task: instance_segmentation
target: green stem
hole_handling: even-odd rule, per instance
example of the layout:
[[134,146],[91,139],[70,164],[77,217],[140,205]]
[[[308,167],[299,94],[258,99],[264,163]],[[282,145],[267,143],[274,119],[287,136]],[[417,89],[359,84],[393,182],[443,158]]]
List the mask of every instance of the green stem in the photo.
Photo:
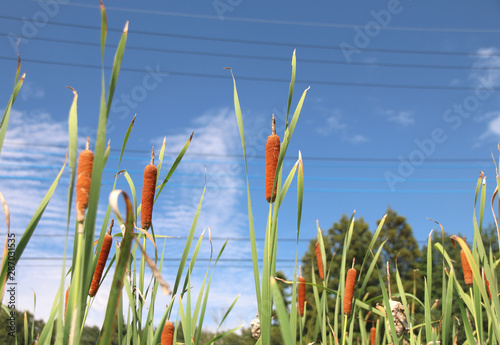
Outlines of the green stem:
[[347,319],[348,317],[345,313],[344,318],[344,329],[342,337],[342,345],[345,345],[346,340],[347,324]]

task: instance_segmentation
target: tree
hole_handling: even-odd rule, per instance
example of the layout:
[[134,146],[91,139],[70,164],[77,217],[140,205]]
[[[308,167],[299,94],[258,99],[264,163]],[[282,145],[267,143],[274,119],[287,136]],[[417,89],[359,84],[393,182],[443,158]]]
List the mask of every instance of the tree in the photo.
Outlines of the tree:
[[[383,257],[384,268],[386,262],[389,262],[391,275],[395,274],[395,265],[397,264],[405,292],[411,292],[413,288],[414,272],[420,268],[419,262],[421,257],[421,252],[418,243],[413,234],[411,226],[407,223],[406,218],[400,215],[388,206],[387,215],[379,236],[378,245],[387,239],[382,253]],[[393,291],[397,291],[394,278],[391,282]],[[377,225],[379,224],[381,220],[377,220]]]
[[[345,214],[323,235],[324,241],[326,258],[325,279],[328,271],[330,272],[328,283],[328,289],[337,290],[341,279],[345,279],[345,277],[339,277],[342,255],[344,248],[344,240],[350,225],[350,220]],[[352,239],[346,257],[346,268],[350,267],[354,257],[356,260],[356,266],[360,267],[373,236],[368,225],[362,217],[354,221]],[[315,274],[316,283],[321,284],[317,266],[315,248],[316,238],[310,241],[308,250],[304,255],[302,259],[302,273],[307,282],[312,282],[312,274]],[[311,337],[314,330],[314,326],[316,322],[316,314],[313,291],[312,287],[306,285],[306,294],[308,321],[306,324],[305,334]],[[380,294],[377,272],[373,273],[364,295],[367,291],[372,297]],[[335,308],[335,297],[330,295],[328,298],[328,307],[330,320],[333,322],[333,315]],[[361,275],[359,279],[365,279]]]

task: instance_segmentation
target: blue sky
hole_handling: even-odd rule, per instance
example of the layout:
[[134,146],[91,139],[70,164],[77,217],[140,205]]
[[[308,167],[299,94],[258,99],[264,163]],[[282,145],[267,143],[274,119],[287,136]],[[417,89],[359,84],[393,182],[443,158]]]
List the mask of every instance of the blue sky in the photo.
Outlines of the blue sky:
[[[261,2],[219,0],[202,2],[106,1],[109,31],[105,65],[110,67],[123,25],[129,20],[129,36],[110,118],[109,140],[113,151],[103,178],[102,213],[125,131],[136,112],[137,117],[123,164],[140,190],[143,166],[147,163],[152,144],[158,149],[166,136],[167,167],[194,129],[192,146],[154,208],[153,222],[157,233],[178,236],[186,235],[202,190],[206,166],[208,189],[196,235],[210,226],[216,250],[225,238],[231,238],[225,258],[250,259],[248,233],[242,152],[234,114],[231,77],[225,66],[234,69],[251,155],[249,173],[257,236],[263,238],[268,205],[263,195],[265,138],[269,135],[271,113],[276,113],[279,136],[283,137],[283,115],[286,104],[292,52],[297,51],[297,78],[293,109],[304,89],[310,87],[286,161],[287,171],[295,163],[300,149],[304,160],[305,188],[299,259],[307,248],[307,241],[316,235],[316,219],[325,231],[344,213],[350,215],[354,211],[374,228],[389,206],[408,219],[418,241],[423,242],[435,225],[425,217],[439,221],[449,233],[461,233],[471,237],[474,189],[480,170],[488,177],[488,199],[494,189],[495,169],[491,155],[498,157],[497,145],[500,134],[500,40],[500,5],[496,2],[423,2],[401,1],[341,2]],[[7,103],[16,67],[15,37],[19,37],[23,71],[27,72],[26,80],[13,112],[0,162],[2,169],[0,189],[10,205],[13,230],[19,237],[62,163],[67,143],[67,117],[73,94],[65,86],[74,87],[78,92],[79,138],[82,144],[97,125],[100,86],[99,13],[97,1],[30,1],[2,2],[0,18],[0,102]],[[64,246],[66,182],[62,182],[38,229],[35,237],[27,250],[26,257],[49,259],[21,261],[18,268],[20,291],[18,307],[32,310],[32,289],[49,300],[38,298],[37,316],[45,317],[53,296],[53,288],[36,280],[60,275],[60,259]],[[240,300],[228,327],[250,322],[256,310],[250,261],[226,262],[217,269],[210,314],[215,320],[240,292]],[[296,230],[296,198],[293,190],[283,206],[280,228],[279,267],[290,275],[295,252],[293,240]],[[97,302],[88,322],[99,324],[106,301]],[[170,256],[179,257],[179,239],[166,243]],[[164,273],[168,280],[173,278],[172,268]],[[227,277],[235,281],[227,292]],[[485,222],[493,222],[489,210]],[[123,179],[119,187],[128,188]],[[201,263],[198,274],[205,273]]]

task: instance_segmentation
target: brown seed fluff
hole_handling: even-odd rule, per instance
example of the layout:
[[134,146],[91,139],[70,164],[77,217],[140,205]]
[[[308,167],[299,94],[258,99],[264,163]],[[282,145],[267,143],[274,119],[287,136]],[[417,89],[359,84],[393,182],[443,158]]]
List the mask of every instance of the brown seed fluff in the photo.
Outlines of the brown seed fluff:
[[90,150],[86,149],[81,152],[79,156],[78,163],[77,175],[76,188],[76,199],[77,219],[80,223],[84,221],[85,213],[86,208],[87,210],[91,182],[92,172],[93,167],[94,155]]
[[349,315],[351,314],[352,304],[357,273],[356,269],[352,268],[348,270],[346,277],[344,296],[344,313],[345,315]]
[[163,329],[161,337],[161,345],[172,345],[173,343],[174,330],[174,326],[172,322],[168,321],[166,321],[166,322]]
[[300,316],[303,316],[304,314],[305,293],[305,278],[301,276],[301,277],[298,278],[298,304]]
[[462,248],[460,255],[461,257],[461,261],[463,272],[465,284],[468,286],[472,286],[473,284],[473,275],[471,267],[467,259],[467,257],[465,252]]
[[324,276],[323,265],[321,254],[321,249],[318,242],[316,242],[315,247],[316,256],[319,274],[320,278],[323,280],[324,280]]
[[156,183],[157,173],[157,169],[154,164],[150,164],[145,167],[144,173],[142,193],[141,219],[141,228],[145,230],[149,229],[151,225],[154,198]]
[[104,238],[99,257],[93,277],[89,291],[89,296],[91,297],[95,296],[99,288],[99,284],[102,276],[103,271],[105,267],[110,250],[112,242],[112,237],[110,234],[106,233]]

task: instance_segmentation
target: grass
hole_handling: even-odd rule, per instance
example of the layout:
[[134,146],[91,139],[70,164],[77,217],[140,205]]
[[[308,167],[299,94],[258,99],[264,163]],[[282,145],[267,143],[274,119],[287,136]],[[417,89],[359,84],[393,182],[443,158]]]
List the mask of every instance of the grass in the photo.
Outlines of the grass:
[[[312,309],[307,308],[303,316],[299,315],[297,305],[297,279],[298,253],[296,248],[294,278],[287,282],[293,290],[289,309],[275,280],[278,242],[278,220],[282,205],[293,182],[297,185],[296,226],[297,249],[300,234],[303,202],[304,163],[301,153],[297,152],[297,161],[289,171],[284,171],[283,163],[309,89],[303,91],[292,113],[297,60],[294,51],[291,64],[292,69],[287,104],[286,122],[275,177],[276,201],[269,204],[263,249],[257,246],[248,174],[243,113],[239,100],[235,76],[232,71],[234,106],[242,147],[246,171],[248,223],[256,297],[261,330],[257,345],[270,345],[275,310],[283,342],[287,345],[317,343],[336,345],[370,343],[370,328],[376,329],[377,344],[451,344],[458,333],[463,334],[465,344],[497,344],[500,339],[500,306],[497,271],[499,262],[491,248],[486,248],[482,240],[483,224],[487,191],[484,176],[480,174],[475,190],[473,216],[474,238],[470,248],[462,238],[452,235],[451,240],[465,251],[473,272],[473,285],[466,290],[456,274],[456,264],[445,249],[445,233],[441,224],[441,240],[434,243],[429,235],[423,301],[417,298],[415,289],[411,292],[405,290],[397,262],[379,265],[386,239],[379,239],[385,216],[380,221],[363,258],[357,258],[356,265],[358,271],[351,315],[347,315],[341,302],[345,293],[345,277],[350,264],[346,258],[353,239],[355,213],[351,217],[344,241],[339,271],[332,271],[332,262],[326,262],[326,244],[321,230],[317,224],[317,235],[325,277],[321,282],[314,276],[306,284],[313,289]],[[100,204],[101,179],[110,151],[106,127],[128,37],[128,23],[126,23],[115,53],[114,63],[108,86],[103,71],[94,163],[88,208],[83,225],[75,223],[73,244],[66,241],[64,253],[72,246],[73,250],[70,268],[62,264],[60,281],[53,284],[57,292],[46,324],[39,334],[34,334],[34,324],[30,325],[24,317],[24,343],[50,344],[53,334],[57,344],[79,344],[87,317],[94,300],[88,293],[98,256],[112,213],[122,231],[116,231],[114,237],[120,243],[105,270],[103,278],[112,280],[106,311],[97,344],[111,344],[116,330],[118,344],[158,345],[165,321],[170,320],[175,324],[174,340],[191,344],[200,344],[214,271],[227,245],[227,240],[215,257],[211,257],[197,295],[192,292],[192,274],[201,247],[207,240],[203,234],[195,243],[194,237],[204,198],[206,186],[201,194],[172,287],[161,277],[167,237],[155,234],[153,224],[148,232],[135,227],[142,206],[138,204],[135,184],[127,171],[119,168],[135,122],[135,117],[124,135],[114,183],[97,242],[94,246],[97,212]],[[66,225],[67,235],[71,231],[77,150],[78,116],[78,92],[72,89],[73,99],[68,115],[69,131],[68,153],[64,163],[17,244],[14,265],[20,259],[57,187],[66,164],[71,171],[67,202]],[[192,133],[161,182],[159,177],[163,167],[165,140],[160,150],[154,202],[158,199],[190,146]],[[19,58],[14,87],[0,125],[0,153],[5,136],[12,107],[23,84],[25,75],[20,76],[21,62]],[[4,296],[8,269],[6,240],[2,257],[0,279],[0,296]],[[381,296],[368,296],[365,291],[373,274],[378,274]],[[107,31],[106,9],[102,5],[101,57],[104,62]],[[154,318],[158,292],[170,295],[169,304],[160,310],[161,318]],[[70,281],[68,312],[64,318],[64,283],[68,276]],[[435,273],[432,266],[434,250],[438,251],[444,270]],[[219,333],[204,343],[219,343],[238,328]],[[436,273],[441,275],[441,294],[437,297],[431,292]],[[129,191],[116,190],[118,175],[123,175],[128,183]],[[494,215],[500,181],[499,177],[490,202]],[[238,295],[222,318],[219,327],[227,319],[238,300]],[[327,283],[332,275],[340,277],[338,286],[332,287]],[[387,265],[393,265],[396,271],[390,277]],[[461,314],[454,316],[453,305],[458,305]],[[154,249],[154,258],[147,254],[149,245]],[[391,291],[390,279],[396,283],[397,291]],[[8,222],[8,203],[2,198]],[[123,199],[124,213],[118,206],[118,199]],[[490,298],[483,275],[490,282]],[[262,253],[263,263],[260,269],[258,253]],[[213,254],[209,228],[208,240]],[[183,338],[178,332],[182,323]],[[173,316],[174,305],[179,311]],[[2,309],[8,313],[8,308],[2,304]],[[161,241],[164,247],[159,256]],[[334,306],[328,303],[333,296]],[[305,332],[306,326],[313,332]]]

